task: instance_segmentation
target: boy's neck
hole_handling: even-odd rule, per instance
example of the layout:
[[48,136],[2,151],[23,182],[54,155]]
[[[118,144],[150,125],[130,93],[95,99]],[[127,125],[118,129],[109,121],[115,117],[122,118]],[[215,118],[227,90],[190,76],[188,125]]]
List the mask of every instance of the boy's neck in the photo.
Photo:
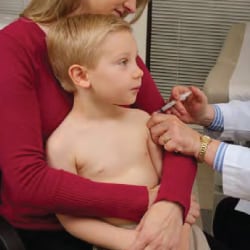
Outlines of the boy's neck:
[[77,96],[75,96],[73,105],[72,112],[78,115],[82,116],[87,119],[99,120],[108,119],[118,119],[123,115],[126,108],[117,105],[104,103],[100,103],[90,101],[85,99],[84,101],[82,97],[81,98],[77,98]]

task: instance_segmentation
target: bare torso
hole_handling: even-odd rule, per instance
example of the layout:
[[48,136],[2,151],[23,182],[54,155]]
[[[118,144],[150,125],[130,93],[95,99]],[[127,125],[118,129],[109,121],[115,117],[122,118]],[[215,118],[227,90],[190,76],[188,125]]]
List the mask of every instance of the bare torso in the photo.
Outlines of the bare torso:
[[[77,174],[98,182],[103,182],[129,184],[147,186],[149,189],[155,187],[159,182],[159,176],[152,162],[149,150],[148,142],[150,135],[146,125],[148,115],[141,111],[130,109],[126,109],[121,119],[109,119],[85,121],[81,123],[77,122],[69,115],[57,131],[57,133],[63,134],[67,133],[67,144],[69,156],[74,160],[75,170]],[[131,222],[118,219],[110,218],[104,218],[109,222],[116,225],[123,225]]]

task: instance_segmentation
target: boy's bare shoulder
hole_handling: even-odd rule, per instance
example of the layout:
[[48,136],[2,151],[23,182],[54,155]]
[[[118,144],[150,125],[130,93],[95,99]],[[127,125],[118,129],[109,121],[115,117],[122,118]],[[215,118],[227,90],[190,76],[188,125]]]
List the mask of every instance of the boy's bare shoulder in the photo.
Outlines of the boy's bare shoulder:
[[49,137],[46,144],[46,148],[50,151],[57,152],[55,151],[60,152],[64,150],[64,148],[69,148],[70,138],[71,138],[70,133],[71,130],[70,129],[66,121],[63,121],[52,133]]
[[51,167],[58,169],[63,169],[67,171],[75,173],[74,149],[74,145],[71,130],[72,132],[72,130],[69,125],[70,124],[64,124],[64,120],[54,131],[50,136],[47,141],[46,146],[46,155],[48,163]]
[[139,121],[146,122],[147,122],[150,117],[150,115],[145,111],[138,109],[132,108],[134,109],[130,109],[130,113],[132,117],[133,115],[133,119],[135,119]]

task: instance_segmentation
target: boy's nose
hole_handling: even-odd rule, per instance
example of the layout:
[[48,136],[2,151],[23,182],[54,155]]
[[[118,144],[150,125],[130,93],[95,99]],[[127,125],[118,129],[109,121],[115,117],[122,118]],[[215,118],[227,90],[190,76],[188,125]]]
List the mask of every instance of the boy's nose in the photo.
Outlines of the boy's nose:
[[140,67],[137,65],[137,68],[134,74],[135,77],[138,78],[142,78],[143,74],[144,74]]
[[124,2],[124,6],[126,10],[130,13],[135,13],[136,9],[136,0],[128,0]]

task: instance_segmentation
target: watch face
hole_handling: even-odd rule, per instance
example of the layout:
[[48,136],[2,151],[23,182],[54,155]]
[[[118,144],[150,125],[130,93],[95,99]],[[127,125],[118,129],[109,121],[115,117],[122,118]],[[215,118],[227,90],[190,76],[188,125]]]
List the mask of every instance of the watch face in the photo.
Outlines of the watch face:
[[205,135],[203,137],[202,135],[202,140],[208,142],[212,141],[211,140],[211,138],[209,136]]

